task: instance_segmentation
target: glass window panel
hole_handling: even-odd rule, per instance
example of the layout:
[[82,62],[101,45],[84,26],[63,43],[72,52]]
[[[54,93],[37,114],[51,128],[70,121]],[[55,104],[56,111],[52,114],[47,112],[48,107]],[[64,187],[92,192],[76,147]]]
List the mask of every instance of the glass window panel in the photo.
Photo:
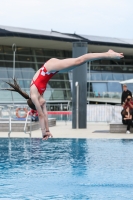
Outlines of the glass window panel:
[[17,83],[19,84],[20,88],[25,88],[24,81],[25,80],[20,79],[22,80],[18,79],[20,80],[17,79]]
[[99,60],[95,60],[90,62],[95,65],[98,64],[98,65],[102,62]]
[[17,49],[16,53],[18,54],[22,54],[27,55],[27,54],[32,55],[31,49],[30,48],[22,47],[17,47]]
[[26,89],[30,88],[31,80],[32,79],[28,80],[24,80],[24,84],[25,88],[28,88]]
[[4,80],[0,80],[0,86],[1,90],[3,88],[10,88],[10,86],[6,83],[3,81],[8,81],[6,79]]
[[[22,77],[26,79],[32,79],[35,73],[35,71],[27,70],[22,69],[21,74],[22,72]],[[30,69],[30,68],[29,67],[29,69]]]
[[[22,76],[21,69],[15,69],[15,77],[18,78],[24,78]],[[9,68],[8,70],[8,74],[9,78],[12,78],[13,76],[13,69]]]
[[0,54],[0,60],[4,60],[4,55],[2,54]]
[[128,71],[127,68],[129,67],[123,66],[122,68],[123,72],[127,72]]
[[123,74],[121,73],[113,73],[113,79],[118,81],[122,81],[123,79]]
[[10,46],[3,46],[4,50],[4,53],[7,54],[13,54],[12,47]]
[[62,90],[53,90],[52,95],[53,100],[64,100],[65,99],[64,95],[64,91]]
[[56,74],[51,78],[55,80],[56,79],[60,80],[64,80],[64,78],[63,73],[58,73]]
[[122,66],[112,66],[112,71],[117,72],[122,72],[123,71]]
[[133,78],[133,74],[124,74],[124,80],[131,79]]
[[6,55],[5,53],[4,58],[6,60],[12,61],[13,59],[13,55]]
[[14,101],[22,101],[22,102],[26,101],[26,99],[20,95],[20,94],[16,92],[12,92]]
[[11,93],[10,91],[0,91],[0,102],[4,102],[3,103],[10,101],[8,102],[12,102],[12,98]]
[[91,78],[91,74],[87,73],[87,80],[90,80]]
[[8,78],[8,76],[7,69],[5,68],[0,68],[0,78]]
[[105,72],[108,71],[112,71],[112,66],[108,65],[110,66],[104,66],[104,70]]
[[45,56],[56,57],[56,55],[55,50],[53,50],[45,49],[44,51],[43,49],[44,55]]
[[116,82],[108,82],[107,84],[108,88],[108,92],[122,92],[122,88],[120,83]]
[[41,64],[43,63],[37,63],[38,67],[39,70],[43,65],[45,63]]
[[65,82],[63,81],[49,81],[49,84],[51,88],[65,88]]
[[4,67],[5,67],[5,62],[1,61],[0,62],[0,69]]
[[64,51],[64,57],[67,58],[71,58],[72,56],[72,51]]
[[91,73],[91,80],[102,80],[101,73]]
[[19,55],[18,57],[20,62],[34,62],[34,58],[33,57],[29,55],[30,56],[26,55],[28,56],[23,56]]
[[55,50],[55,56],[58,57],[64,57],[64,52],[61,50]]
[[30,63],[26,62],[20,62],[19,65],[21,68],[31,68],[35,69],[35,63],[32,63],[28,62]]
[[[21,88],[22,88],[26,87],[24,85],[24,80],[22,79],[17,79],[17,82]],[[9,84],[4,83],[6,84],[2,83],[1,82],[1,87],[9,88],[11,87],[7,85]],[[11,79],[7,80],[12,83],[13,83],[13,80]]]
[[102,80],[113,80],[112,73],[102,73]]
[[127,84],[127,88],[133,93],[133,83],[129,83],[131,84]]
[[35,69],[34,69],[30,67],[25,68],[27,67],[23,68],[21,68],[22,72],[24,71],[25,72],[26,70],[27,73],[31,72],[35,73],[36,72]]
[[[13,69],[13,61],[11,62],[8,61],[8,63],[5,59],[5,66],[11,69]],[[19,63],[17,62],[15,62],[15,68],[19,68]]]
[[37,57],[37,62],[39,62],[43,64],[44,63],[50,59],[47,57]]
[[3,46],[0,46],[0,53],[3,53]]
[[95,92],[100,93],[107,92],[107,84],[105,83],[92,83],[92,88],[94,93]]
[[43,50],[41,49],[35,49],[35,54],[37,55],[44,56]]
[[101,59],[103,60],[99,60],[100,64],[105,65],[110,65],[110,60],[108,58],[107,60]]
[[[99,65],[95,66],[91,65],[90,69],[92,72],[95,71],[99,71],[100,73],[101,69],[101,66]],[[89,69],[89,63],[88,65],[88,71]]]
[[133,72],[133,67],[128,67],[128,71],[131,72]]
[[69,81],[65,81],[65,87],[66,89],[70,89],[71,85]]

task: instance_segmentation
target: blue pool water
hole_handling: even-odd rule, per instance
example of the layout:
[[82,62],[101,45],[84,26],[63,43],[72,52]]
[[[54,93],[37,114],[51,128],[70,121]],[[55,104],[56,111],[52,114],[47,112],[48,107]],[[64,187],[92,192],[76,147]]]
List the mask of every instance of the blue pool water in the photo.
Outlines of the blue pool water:
[[40,139],[0,139],[0,199],[5,200],[13,199],[22,200],[64,200],[74,200],[78,199],[89,200],[129,200],[133,199],[133,140],[104,140],[72,139],[51,139],[47,141],[43,141]]

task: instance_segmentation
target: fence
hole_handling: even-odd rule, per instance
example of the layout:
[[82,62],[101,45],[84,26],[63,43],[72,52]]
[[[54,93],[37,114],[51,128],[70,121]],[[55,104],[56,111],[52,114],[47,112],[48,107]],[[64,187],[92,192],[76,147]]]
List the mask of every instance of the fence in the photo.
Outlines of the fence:
[[[95,105],[91,104],[87,105],[87,122],[108,122],[106,123],[115,122],[121,122],[121,112],[122,108],[121,106],[105,105],[97,105]],[[72,112],[70,111],[48,111],[48,116],[56,118],[56,120],[65,121],[72,121]],[[0,109],[0,116],[4,118],[9,118],[9,113],[8,109],[4,107],[3,109]],[[11,111],[12,117],[13,115],[16,119],[16,109],[12,109]],[[21,111],[22,116],[24,112],[25,111]]]
[[112,122],[120,122],[122,121],[121,112],[122,108],[121,106],[105,105],[87,105],[87,121],[90,122],[109,122],[107,123]]
[[[87,105],[87,122],[108,122],[106,123],[114,122],[118,122],[118,123],[122,121],[121,112],[122,108],[121,106],[105,105],[96,105],[89,104],[91,105]],[[48,115],[49,113],[50,117],[55,117],[57,121],[58,120],[64,121],[63,120],[67,121],[71,121],[72,119],[72,112],[70,111],[53,111],[49,112],[48,110]]]

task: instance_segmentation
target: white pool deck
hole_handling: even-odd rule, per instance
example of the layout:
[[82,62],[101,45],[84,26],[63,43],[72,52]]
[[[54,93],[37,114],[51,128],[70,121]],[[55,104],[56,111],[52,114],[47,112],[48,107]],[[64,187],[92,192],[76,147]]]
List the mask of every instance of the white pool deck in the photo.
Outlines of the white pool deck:
[[[50,130],[53,135],[54,138],[83,138],[98,139],[102,138],[103,139],[133,139],[133,133],[129,134],[123,133],[109,133],[109,124],[103,123],[88,123],[87,125],[87,129],[72,129],[72,122],[70,122],[70,121],[66,123],[57,121],[57,122],[56,126],[52,127],[50,127]],[[24,132],[12,132],[10,135],[11,138],[29,138],[29,134],[25,134]],[[32,130],[31,138],[42,138],[41,132],[40,128],[39,130],[33,131]],[[8,137],[8,132],[0,132],[0,138],[4,138]]]

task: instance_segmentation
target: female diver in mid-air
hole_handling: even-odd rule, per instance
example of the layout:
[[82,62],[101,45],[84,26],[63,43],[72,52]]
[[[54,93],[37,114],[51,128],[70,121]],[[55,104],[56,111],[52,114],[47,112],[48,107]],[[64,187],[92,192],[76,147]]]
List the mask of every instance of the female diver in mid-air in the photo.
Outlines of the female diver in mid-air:
[[109,50],[108,52],[100,53],[88,53],[76,58],[70,58],[59,60],[61,59],[52,58],[45,63],[36,73],[33,78],[30,87],[30,96],[23,91],[21,89],[14,78],[13,81],[14,79],[14,84],[7,82],[6,83],[10,85],[13,88],[4,89],[18,92],[20,94],[26,99],[27,99],[27,103],[29,106],[31,108],[38,111],[39,120],[41,128],[42,134],[43,139],[46,140],[50,137],[53,137],[51,133],[50,132],[48,124],[48,119],[45,99],[43,98],[43,94],[46,89],[47,84],[51,77],[52,78],[59,71],[67,71],[71,70],[80,65],[88,61],[90,61],[102,59],[119,59],[124,57],[123,53],[119,53],[112,51],[114,50]]

